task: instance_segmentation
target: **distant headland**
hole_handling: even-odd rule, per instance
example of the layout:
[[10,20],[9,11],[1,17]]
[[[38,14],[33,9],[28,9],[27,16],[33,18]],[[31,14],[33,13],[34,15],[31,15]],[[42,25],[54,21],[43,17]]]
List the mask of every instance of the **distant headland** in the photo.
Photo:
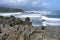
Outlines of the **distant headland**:
[[4,12],[8,13],[13,12],[24,12],[24,10],[22,9],[18,9],[10,8],[0,7],[0,12]]

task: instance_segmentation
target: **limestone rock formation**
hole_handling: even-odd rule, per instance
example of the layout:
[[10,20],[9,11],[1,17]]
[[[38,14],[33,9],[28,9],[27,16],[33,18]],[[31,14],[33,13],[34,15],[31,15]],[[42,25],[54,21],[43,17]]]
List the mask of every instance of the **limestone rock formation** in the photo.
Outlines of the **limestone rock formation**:
[[[60,28],[57,28],[57,27],[46,26],[44,27],[44,26],[34,27],[34,26],[32,26],[32,23],[30,22],[30,18],[27,17],[23,23],[23,24],[15,24],[15,22],[16,20],[13,20],[16,19],[13,17],[13,18],[9,18],[9,20],[5,21],[3,23],[0,24],[0,40],[60,40]],[[10,22],[13,22],[11,24],[15,24],[14,26],[9,25],[10,24]],[[3,23],[6,23],[6,24],[3,24]],[[9,22],[10,19],[10,22]],[[11,20],[12,19],[12,21]],[[18,23],[16,22],[16,23]],[[14,18],[14,19],[13,18]],[[1,22],[1,21],[0,21]],[[7,23],[6,23],[7,22]]]
[[[1,40],[59,40],[59,37],[60,37],[60,32],[59,31],[56,31],[59,30],[57,27],[56,29],[53,28],[52,27],[46,27],[46,29],[42,30],[41,28],[43,27],[37,27],[35,28],[35,27],[28,28],[31,26],[27,27],[22,25],[20,26],[17,25],[15,26],[16,28],[14,28],[12,27],[8,29],[8,31],[6,31],[5,33],[4,32],[2,33],[3,35],[2,36],[0,35]],[[1,38],[1,37],[3,37]],[[57,29],[57,30],[56,29]],[[3,38],[3,39],[2,39]]]

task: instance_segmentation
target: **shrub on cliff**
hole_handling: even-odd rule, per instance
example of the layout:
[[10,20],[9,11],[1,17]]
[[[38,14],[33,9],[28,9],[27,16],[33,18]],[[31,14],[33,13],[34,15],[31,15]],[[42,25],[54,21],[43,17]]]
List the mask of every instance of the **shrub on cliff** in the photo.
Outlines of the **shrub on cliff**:
[[11,26],[23,24],[23,20],[22,20],[19,18],[15,18],[15,17],[11,15],[10,17],[6,17],[0,16],[0,20],[1,18],[0,23],[1,24],[9,24]]
[[0,19],[5,18],[2,16],[0,16]]

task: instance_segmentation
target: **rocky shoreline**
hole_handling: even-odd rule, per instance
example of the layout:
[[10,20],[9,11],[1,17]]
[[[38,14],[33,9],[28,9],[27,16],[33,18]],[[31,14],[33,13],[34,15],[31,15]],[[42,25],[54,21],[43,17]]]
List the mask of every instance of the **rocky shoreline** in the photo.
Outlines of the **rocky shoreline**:
[[[25,21],[20,20],[23,22],[16,21],[18,20],[18,19],[14,17],[13,17],[9,18],[10,21],[8,23],[8,19],[7,21],[5,20],[6,18],[2,21],[0,21],[0,40],[60,40],[60,28],[47,26],[42,26],[36,27],[32,26],[32,21],[31,23],[29,17],[26,18]],[[14,21],[13,19],[14,18]],[[13,26],[13,24],[14,24],[14,25]]]

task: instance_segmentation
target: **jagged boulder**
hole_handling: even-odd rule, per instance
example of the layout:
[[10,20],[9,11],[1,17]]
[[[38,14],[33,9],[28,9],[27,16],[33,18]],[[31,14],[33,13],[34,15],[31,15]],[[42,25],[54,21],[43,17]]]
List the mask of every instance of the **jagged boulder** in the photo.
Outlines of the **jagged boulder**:
[[31,22],[29,17],[27,17],[23,23],[23,25],[27,25],[31,26],[32,24],[32,22]]

